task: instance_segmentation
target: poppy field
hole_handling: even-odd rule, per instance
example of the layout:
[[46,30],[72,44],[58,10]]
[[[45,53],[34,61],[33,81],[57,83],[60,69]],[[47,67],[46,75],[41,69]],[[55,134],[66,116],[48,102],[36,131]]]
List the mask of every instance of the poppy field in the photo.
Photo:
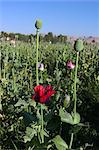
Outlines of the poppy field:
[[39,35],[40,29],[42,25],[40,21],[37,21],[35,25],[36,29],[36,41],[29,43],[17,41],[15,47],[7,41],[1,41],[0,44],[0,149],[3,150],[99,150],[99,43],[95,42],[88,43],[83,39],[78,39],[73,42],[59,43],[55,44],[47,42],[41,42],[39,39]]

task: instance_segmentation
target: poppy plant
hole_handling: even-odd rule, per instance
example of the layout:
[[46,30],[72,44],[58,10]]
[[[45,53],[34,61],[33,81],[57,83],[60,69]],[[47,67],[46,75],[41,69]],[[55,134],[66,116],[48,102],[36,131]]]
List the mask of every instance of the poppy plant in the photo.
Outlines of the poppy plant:
[[68,61],[67,64],[67,68],[70,69],[74,69],[75,68],[75,64],[72,63],[72,61]]
[[33,101],[34,99],[35,101],[43,104],[47,102],[52,95],[56,93],[55,89],[54,91],[51,85],[48,85],[45,87],[41,85],[37,85],[34,89],[35,93],[32,97]]

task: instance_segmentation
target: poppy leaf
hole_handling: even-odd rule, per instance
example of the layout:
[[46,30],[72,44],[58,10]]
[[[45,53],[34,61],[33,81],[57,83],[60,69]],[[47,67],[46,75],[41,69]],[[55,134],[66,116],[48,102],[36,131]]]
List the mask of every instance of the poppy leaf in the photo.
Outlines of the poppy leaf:
[[61,135],[58,135],[53,139],[52,140],[57,148],[59,150],[64,150],[68,149],[68,145],[66,143],[60,136]]

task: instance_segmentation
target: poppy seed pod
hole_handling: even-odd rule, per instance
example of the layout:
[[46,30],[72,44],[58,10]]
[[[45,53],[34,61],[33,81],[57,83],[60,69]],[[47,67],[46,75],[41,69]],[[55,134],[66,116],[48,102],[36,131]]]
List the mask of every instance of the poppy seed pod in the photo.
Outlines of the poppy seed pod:
[[82,40],[78,39],[75,41],[74,47],[77,52],[81,52],[79,51],[83,50],[84,47],[83,42]]
[[38,30],[42,28],[42,21],[40,20],[36,20],[35,26],[37,30],[38,28]]

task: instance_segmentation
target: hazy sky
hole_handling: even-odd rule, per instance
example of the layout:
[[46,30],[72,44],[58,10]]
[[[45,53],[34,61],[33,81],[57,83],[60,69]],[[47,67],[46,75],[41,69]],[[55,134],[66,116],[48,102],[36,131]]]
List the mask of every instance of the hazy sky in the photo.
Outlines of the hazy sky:
[[33,33],[35,33],[35,29],[34,25],[37,18],[41,19],[43,23],[43,26],[41,30],[41,33],[53,32],[55,34],[63,34],[77,36],[99,36],[99,1],[97,0],[67,0],[52,0],[45,0],[47,1],[41,0],[14,0],[0,0],[0,31],[24,33],[28,34]]

